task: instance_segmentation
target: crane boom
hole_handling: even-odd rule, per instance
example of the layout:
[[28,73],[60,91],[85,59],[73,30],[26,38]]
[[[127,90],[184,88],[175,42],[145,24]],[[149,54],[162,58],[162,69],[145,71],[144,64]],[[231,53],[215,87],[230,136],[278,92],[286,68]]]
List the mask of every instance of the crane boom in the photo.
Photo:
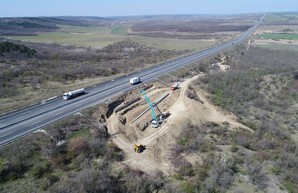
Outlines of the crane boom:
[[154,120],[156,121],[156,115],[154,109],[154,107],[151,101],[144,90],[141,90],[142,94],[144,94],[145,98],[147,102],[150,106],[152,115]]

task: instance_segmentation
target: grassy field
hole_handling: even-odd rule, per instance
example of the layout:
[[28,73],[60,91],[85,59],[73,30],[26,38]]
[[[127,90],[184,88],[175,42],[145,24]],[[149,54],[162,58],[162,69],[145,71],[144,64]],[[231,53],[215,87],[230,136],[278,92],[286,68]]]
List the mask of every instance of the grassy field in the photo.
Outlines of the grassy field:
[[275,14],[267,15],[265,18],[264,22],[265,24],[269,24],[284,23],[284,24],[287,23],[291,24],[296,23],[297,25],[298,14],[294,14],[294,13],[292,14]]
[[129,26],[121,25],[119,26],[117,26],[112,29],[111,33],[114,34],[124,34],[128,33],[128,30]]
[[292,13],[294,14],[286,14],[283,16],[288,17],[289,17],[298,19],[298,14]]
[[90,27],[68,26],[59,26],[61,29],[55,32],[41,33],[36,36],[6,36],[5,38],[30,42],[55,43],[65,45],[69,45],[99,47],[104,47],[108,45],[122,40],[127,37],[130,37],[132,40],[144,45],[161,49],[178,50],[198,50],[203,49],[215,44],[215,40],[187,40],[164,38],[143,37],[137,36],[127,36],[124,34],[128,32],[128,26],[121,25],[114,28],[112,30],[106,27]]
[[298,51],[298,47],[297,44],[292,44],[276,43],[267,43],[265,44],[254,44],[258,47],[270,49],[277,50],[289,50]]
[[290,30],[294,32],[294,31],[298,31],[298,26],[296,25],[264,25],[260,26],[257,30],[258,31],[262,31],[262,33],[270,31],[278,33],[279,32]]
[[298,40],[298,34],[292,33],[266,33],[268,34],[263,34],[259,35],[259,37],[263,37],[264,38],[277,40],[281,39],[290,40]]
[[264,22],[267,23],[281,22],[285,22],[288,21],[289,18],[284,16],[285,15],[267,15],[265,18]]
[[105,27],[88,27],[68,26],[58,26],[62,28],[59,31],[55,32],[41,33],[36,36],[10,36],[6,37],[6,38],[24,41],[36,42],[51,43],[56,43],[64,45],[90,46],[93,47],[104,47],[112,43],[120,41],[124,39],[124,36],[116,34],[112,34],[110,29]]
[[180,39],[160,38],[146,37],[134,36],[129,37],[134,41],[147,46],[161,49],[176,50],[200,50],[211,46],[215,44],[217,42],[214,40],[184,40]]

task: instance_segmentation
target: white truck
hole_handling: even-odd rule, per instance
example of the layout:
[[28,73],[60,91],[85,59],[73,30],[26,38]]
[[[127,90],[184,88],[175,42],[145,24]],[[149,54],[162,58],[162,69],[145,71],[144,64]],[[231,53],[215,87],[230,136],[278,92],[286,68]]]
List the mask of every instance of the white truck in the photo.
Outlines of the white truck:
[[80,88],[82,89],[79,89],[65,93],[63,95],[63,99],[66,100],[74,98],[81,95],[85,94],[85,92],[84,88]]
[[141,79],[139,77],[135,77],[131,79],[130,80],[130,84],[132,85],[137,84],[141,82]]

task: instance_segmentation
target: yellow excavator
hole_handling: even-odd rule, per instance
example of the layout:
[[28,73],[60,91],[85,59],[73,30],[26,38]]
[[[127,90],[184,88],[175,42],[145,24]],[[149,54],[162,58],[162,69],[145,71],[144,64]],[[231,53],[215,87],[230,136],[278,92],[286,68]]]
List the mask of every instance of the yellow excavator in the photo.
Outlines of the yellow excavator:
[[140,153],[144,151],[146,147],[144,145],[140,144],[134,144],[134,147],[133,148],[135,152]]

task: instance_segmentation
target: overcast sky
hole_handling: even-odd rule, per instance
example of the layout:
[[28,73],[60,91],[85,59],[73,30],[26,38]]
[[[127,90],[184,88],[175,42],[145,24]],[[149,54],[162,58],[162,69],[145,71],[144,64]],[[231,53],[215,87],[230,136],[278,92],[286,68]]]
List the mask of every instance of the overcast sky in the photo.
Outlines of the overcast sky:
[[99,16],[103,17],[112,16],[151,15],[170,14],[224,14],[247,13],[272,12],[298,11],[298,0],[0,0],[0,17],[11,17],[34,16]]

